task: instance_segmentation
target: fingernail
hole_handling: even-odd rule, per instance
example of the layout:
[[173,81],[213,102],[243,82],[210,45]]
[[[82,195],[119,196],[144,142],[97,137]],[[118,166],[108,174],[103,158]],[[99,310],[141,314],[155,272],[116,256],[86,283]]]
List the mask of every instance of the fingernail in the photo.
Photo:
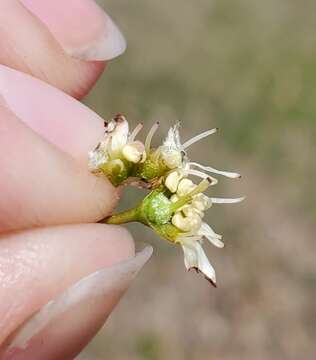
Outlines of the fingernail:
[[122,34],[111,18],[101,8],[94,0],[70,0],[64,1],[48,0],[44,1],[40,0],[21,0],[24,6],[39,18],[47,27],[68,54],[79,59],[89,61],[101,61],[113,59],[123,53],[126,48],[126,42]]
[[9,341],[6,349],[0,359],[47,359],[70,359],[77,355],[98,331],[105,321],[131,282],[152,254],[152,248],[148,246],[134,257],[124,262],[94,273],[84,278],[68,289],[61,295],[47,304],[21,327]]
[[105,121],[83,104],[55,88],[35,78],[2,65],[0,65],[0,94],[15,115],[41,136],[61,149],[82,162],[86,164],[87,160],[87,154],[102,137]]

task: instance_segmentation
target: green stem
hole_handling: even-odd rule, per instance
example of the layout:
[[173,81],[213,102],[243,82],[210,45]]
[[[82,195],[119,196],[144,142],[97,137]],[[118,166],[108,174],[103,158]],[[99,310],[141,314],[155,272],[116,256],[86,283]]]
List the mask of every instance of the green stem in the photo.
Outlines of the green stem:
[[116,225],[137,221],[141,221],[140,219],[139,208],[137,207],[132,209],[131,209],[115,214],[100,221],[100,223],[114,224]]

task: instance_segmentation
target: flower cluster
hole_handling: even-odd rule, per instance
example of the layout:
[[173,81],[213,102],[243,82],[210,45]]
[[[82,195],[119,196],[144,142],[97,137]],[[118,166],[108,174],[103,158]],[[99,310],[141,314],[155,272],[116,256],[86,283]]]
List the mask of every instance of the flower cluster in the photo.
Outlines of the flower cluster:
[[[203,220],[205,211],[209,209],[214,203],[239,203],[244,198],[221,198],[209,197],[204,194],[208,187],[217,183],[216,179],[209,173],[223,175],[230,178],[239,178],[239,174],[232,172],[222,171],[190,161],[187,155],[187,150],[191,145],[216,132],[217,129],[208,130],[181,144],[179,130],[179,123],[171,127],[162,145],[157,148],[151,148],[151,142],[154,134],[158,127],[156,123],[149,132],[144,144],[134,139],[142,128],[140,123],[131,134],[126,120],[122,115],[117,115],[111,122],[106,125],[105,138],[89,155],[89,167],[94,173],[104,175],[115,185],[130,183],[136,183],[151,190],[139,205],[134,208],[105,219],[106,223],[119,224],[134,221],[140,222],[152,228],[163,238],[181,246],[183,250],[185,266],[189,270],[193,268],[202,273],[214,286],[216,282],[215,272],[207,258],[202,247],[204,238],[217,247],[222,248],[224,245],[219,234],[215,233],[209,225]],[[189,178],[193,176],[201,179],[200,184],[196,184]]]

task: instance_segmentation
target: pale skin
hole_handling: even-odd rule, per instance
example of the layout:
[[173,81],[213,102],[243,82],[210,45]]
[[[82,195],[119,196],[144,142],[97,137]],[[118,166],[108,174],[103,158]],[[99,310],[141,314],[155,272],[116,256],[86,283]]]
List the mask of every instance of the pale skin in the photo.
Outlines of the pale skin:
[[[117,56],[124,51],[122,39],[109,24],[110,20],[91,0],[62,1],[50,0],[1,0],[0,8],[0,201],[0,351],[8,337],[18,329],[25,320],[56,296],[85,276],[134,256],[134,243],[130,235],[121,227],[95,223],[109,215],[119,199],[116,189],[108,182],[89,173],[87,169],[87,152],[95,146],[103,132],[102,119],[76,101],[88,93],[105,68],[106,61]],[[65,350],[58,353],[59,358],[71,358],[80,352],[97,330],[94,325],[89,329],[89,318],[83,335],[75,329],[71,344]],[[102,311],[91,312],[91,323],[101,326],[113,308],[113,304],[104,304]],[[49,344],[45,359],[54,358],[53,349],[61,346]],[[49,86],[23,74],[29,74],[53,86]],[[106,28],[111,30],[107,37],[101,37]],[[31,359],[37,358],[33,352]]]

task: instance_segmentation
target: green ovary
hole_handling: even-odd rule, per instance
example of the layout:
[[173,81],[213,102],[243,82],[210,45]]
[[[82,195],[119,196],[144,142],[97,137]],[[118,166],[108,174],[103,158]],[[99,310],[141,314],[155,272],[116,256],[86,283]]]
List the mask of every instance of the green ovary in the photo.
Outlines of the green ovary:
[[142,211],[143,216],[147,219],[149,223],[159,225],[167,224],[171,219],[173,212],[171,208],[171,203],[169,199],[160,191],[156,190],[151,193],[143,200]]
[[137,164],[133,170],[133,176],[140,178],[146,181],[150,181],[156,178],[160,178],[162,176],[169,170],[160,159],[155,156],[154,153],[151,153],[145,162]]

